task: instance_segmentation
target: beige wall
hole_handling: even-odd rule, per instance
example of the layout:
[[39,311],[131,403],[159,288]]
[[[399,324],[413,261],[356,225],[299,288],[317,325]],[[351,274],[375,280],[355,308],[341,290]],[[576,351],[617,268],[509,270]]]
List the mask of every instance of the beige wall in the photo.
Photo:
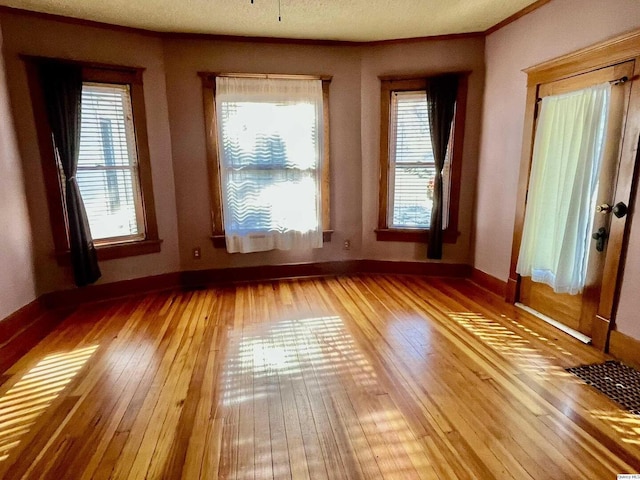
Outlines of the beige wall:
[[434,41],[425,41],[395,44],[367,48],[363,53],[361,98],[362,102],[361,124],[362,148],[362,230],[363,258],[374,259],[416,261],[426,261],[426,244],[395,242],[378,242],[374,233],[378,220],[378,178],[380,155],[380,84],[378,76],[423,73],[431,74],[470,71],[464,140],[460,204],[458,229],[460,234],[455,244],[444,244],[442,261],[452,263],[470,263],[470,250],[475,182],[477,164],[484,77],[484,37],[465,39]]
[[[16,140],[7,87],[4,60],[0,58],[0,146],[0,217],[0,275],[0,320],[36,298],[35,281],[32,253],[32,240],[25,192],[23,184],[21,160]],[[2,36],[0,32],[0,46],[2,46]]]
[[73,287],[70,268],[61,268],[52,256],[53,244],[36,135],[24,65],[17,55],[24,54],[144,67],[145,101],[155,199],[160,237],[163,241],[162,253],[101,262],[103,277],[98,281],[103,283],[175,271],[179,269],[177,228],[172,158],[165,85],[162,42],[152,36],[133,34],[115,30],[82,26],[19,15],[3,13],[0,17],[5,38],[4,45],[8,79],[23,165],[34,242],[35,266],[38,294]]
[[[358,257],[360,253],[361,210],[360,99],[360,52],[358,48],[259,43],[175,40],[165,40],[165,60],[176,188],[180,237],[180,254],[182,270],[239,266],[328,261],[336,261]],[[332,227],[335,231],[332,242],[325,244],[321,250],[283,252],[276,251],[247,254],[229,254],[223,249],[214,249],[210,237],[212,232],[206,162],[202,89],[198,71],[219,72],[243,72],[333,75],[330,88],[331,172]],[[202,247],[202,260],[192,259],[192,249],[197,246]],[[352,249],[346,252],[342,246],[345,239],[352,240]]]
[[[145,95],[155,197],[160,234],[163,241],[162,253],[102,262],[103,283],[181,270],[342,260],[364,258],[387,260],[425,260],[425,246],[417,244],[377,242],[373,232],[376,225],[378,197],[379,129],[379,74],[434,73],[449,71],[471,71],[465,140],[460,228],[461,234],[457,244],[445,246],[445,261],[461,263],[469,262],[471,227],[482,93],[484,38],[475,38],[446,41],[422,41],[375,47],[332,46],[231,41],[163,39],[158,35],[132,33],[117,29],[91,27],[5,12],[0,17],[4,28],[9,90],[13,101],[27,197],[34,239],[35,273],[38,294],[73,287],[70,270],[59,266],[52,255],[53,245],[35,130],[24,66],[18,54],[46,56],[144,67]],[[333,76],[330,90],[331,160],[331,196],[333,241],[316,250],[231,255],[212,246],[201,84],[198,71],[324,74]],[[193,260],[193,247],[202,247],[202,260]],[[343,249],[344,240],[351,240],[351,250]]]
[[[432,73],[467,70],[471,71],[464,153],[463,186],[460,228],[462,234],[456,246],[446,245],[444,261],[463,263],[468,261],[482,92],[484,39],[476,38],[450,41],[422,41],[382,47],[341,47],[190,40],[165,40],[165,59],[179,223],[181,264],[183,269],[192,269],[340,260],[355,258],[420,261],[426,260],[426,248],[424,244],[376,242],[374,231],[377,222],[380,103],[379,74]],[[311,251],[273,252],[231,255],[212,246],[206,163],[202,93],[198,71],[220,72],[305,73],[332,75],[330,95],[332,219],[333,240],[321,249]],[[197,246],[202,248],[202,260],[193,260],[191,250]],[[343,250],[343,242],[351,239],[351,251]]]
[[[508,278],[514,220],[525,105],[526,79],[523,69],[640,27],[640,3],[636,0],[555,0],[487,37],[485,54],[486,76],[477,193],[475,259],[476,268],[504,280]],[[638,251],[640,247],[640,222],[636,220],[633,225],[618,317],[619,330],[640,339],[640,301],[637,293],[640,289],[640,273]]]

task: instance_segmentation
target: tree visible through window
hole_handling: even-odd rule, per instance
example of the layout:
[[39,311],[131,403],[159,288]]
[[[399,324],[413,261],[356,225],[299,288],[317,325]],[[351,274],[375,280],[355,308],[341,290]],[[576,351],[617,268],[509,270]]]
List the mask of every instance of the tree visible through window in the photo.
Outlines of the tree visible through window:
[[[400,91],[392,93],[390,128],[392,132],[389,148],[390,176],[390,195],[389,226],[399,228],[429,228],[432,208],[435,165],[431,141],[431,135],[427,111],[428,107],[425,91]],[[444,188],[445,209],[444,228],[446,228],[448,210],[446,206],[450,188],[449,175],[450,155],[448,155],[444,173]]]
[[[378,240],[409,241],[426,241],[431,222],[435,169],[428,112],[429,106],[426,93],[428,78],[382,80],[382,94],[381,145],[380,210],[377,234]],[[458,104],[443,171],[443,230],[452,232],[446,237],[448,241],[454,240],[458,233],[453,231],[457,226],[457,207],[459,192],[461,141],[463,134],[464,105]],[[466,100],[466,77],[462,83],[459,99]],[[456,150],[456,138],[459,143]]]

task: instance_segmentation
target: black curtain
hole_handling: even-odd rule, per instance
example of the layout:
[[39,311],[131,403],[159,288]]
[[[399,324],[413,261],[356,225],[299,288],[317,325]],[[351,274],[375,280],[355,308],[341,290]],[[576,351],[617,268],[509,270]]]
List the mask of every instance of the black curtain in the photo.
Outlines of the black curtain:
[[93,283],[101,276],[97,260],[97,256],[91,235],[84,205],[80,193],[76,178],[80,138],[82,82],[82,68],[77,65],[44,61],[39,64],[39,73],[45,101],[48,120],[51,128],[56,152],[65,176],[65,201],[67,216],[71,258],[76,285],[81,286]]
[[431,259],[441,259],[443,238],[442,228],[443,222],[443,181],[442,174],[445,162],[451,131],[458,88],[458,77],[454,75],[444,75],[429,79],[426,91],[428,104],[428,113],[434,158],[436,168],[434,181],[433,198],[427,257]]

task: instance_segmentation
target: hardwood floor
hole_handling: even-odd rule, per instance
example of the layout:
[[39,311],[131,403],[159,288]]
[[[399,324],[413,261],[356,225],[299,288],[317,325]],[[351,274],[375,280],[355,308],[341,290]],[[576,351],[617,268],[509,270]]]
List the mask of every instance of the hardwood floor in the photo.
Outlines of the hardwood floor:
[[640,417],[629,414],[563,370],[567,367],[603,360],[603,356],[466,281],[395,276],[359,276],[257,283],[202,290],[165,292],[84,307],[71,314],[58,328],[0,378],[0,478],[104,479],[108,478],[233,479],[293,478],[298,479],[615,479],[617,473],[640,472]]

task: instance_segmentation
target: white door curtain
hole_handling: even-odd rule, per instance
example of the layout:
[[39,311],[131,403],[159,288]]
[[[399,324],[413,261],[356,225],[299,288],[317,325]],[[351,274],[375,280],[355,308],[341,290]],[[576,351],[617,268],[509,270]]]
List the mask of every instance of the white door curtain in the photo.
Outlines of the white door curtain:
[[548,284],[557,293],[578,294],[584,289],[593,218],[593,210],[605,140],[611,88],[609,82],[569,93],[542,98],[535,139],[523,234],[516,271],[522,276],[530,276],[533,281]]

